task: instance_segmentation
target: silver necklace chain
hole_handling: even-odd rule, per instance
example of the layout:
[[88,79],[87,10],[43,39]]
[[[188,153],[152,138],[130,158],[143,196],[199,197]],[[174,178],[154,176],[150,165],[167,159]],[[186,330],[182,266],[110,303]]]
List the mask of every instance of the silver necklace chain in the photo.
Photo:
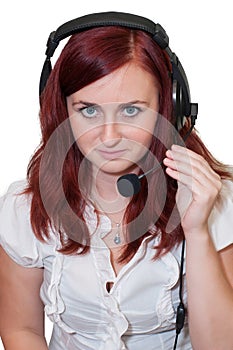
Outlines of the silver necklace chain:
[[112,229],[113,229],[113,222],[116,226],[116,231],[115,235],[113,239],[113,242],[117,245],[118,245],[122,242],[120,234],[121,230],[121,225],[123,220],[123,218],[121,222],[115,222],[114,220],[110,219],[110,218],[106,213],[101,207],[101,205],[97,202],[96,198],[92,198],[94,199],[94,202],[93,202],[95,206],[95,208],[97,203],[100,209],[101,209],[104,214],[105,215],[106,215],[109,220],[110,220]]

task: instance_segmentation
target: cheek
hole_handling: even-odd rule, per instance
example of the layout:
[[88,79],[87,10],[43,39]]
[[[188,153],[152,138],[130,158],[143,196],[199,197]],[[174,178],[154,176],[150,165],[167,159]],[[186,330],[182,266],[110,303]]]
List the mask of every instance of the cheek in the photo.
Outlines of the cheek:
[[132,137],[128,137],[135,141],[139,144],[141,144],[148,148],[150,147],[154,133],[155,128],[157,120],[157,116],[153,111],[153,115],[150,115],[148,111],[147,115],[144,116],[143,120],[140,120],[140,124],[139,122],[137,126],[133,127],[135,128],[128,134]]
[[96,138],[96,134],[97,133],[88,131],[89,132],[85,132],[82,134],[76,133],[75,138],[77,145],[81,152],[86,155],[86,154],[90,152],[95,148],[97,144]]
[[132,140],[135,141],[138,145],[142,145],[147,148],[149,149],[152,139],[152,133],[151,133],[147,131],[141,130],[137,130],[139,131],[134,131]]
[[76,143],[78,147],[84,156],[91,152],[96,145],[97,141],[97,135],[98,133],[96,129],[89,130],[85,128],[84,128],[77,123],[71,123],[72,132]]
[[76,141],[78,145],[79,143],[83,145],[83,146],[87,145],[91,145],[92,141],[96,139],[98,132],[98,128],[88,125],[87,126],[85,122],[79,120],[78,118],[72,117],[70,119],[70,124],[71,128],[75,141]]

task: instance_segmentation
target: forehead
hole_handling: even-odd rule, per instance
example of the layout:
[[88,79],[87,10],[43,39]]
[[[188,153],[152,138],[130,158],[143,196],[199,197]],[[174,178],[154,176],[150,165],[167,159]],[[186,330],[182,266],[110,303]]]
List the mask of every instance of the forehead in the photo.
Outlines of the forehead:
[[155,97],[158,93],[158,90],[155,78],[149,73],[138,66],[138,65],[130,63],[132,64],[127,64],[108,75],[87,86],[80,90],[76,92],[70,96],[71,100],[80,100],[93,101],[99,104],[114,102],[126,102],[132,100],[145,100],[149,101]]

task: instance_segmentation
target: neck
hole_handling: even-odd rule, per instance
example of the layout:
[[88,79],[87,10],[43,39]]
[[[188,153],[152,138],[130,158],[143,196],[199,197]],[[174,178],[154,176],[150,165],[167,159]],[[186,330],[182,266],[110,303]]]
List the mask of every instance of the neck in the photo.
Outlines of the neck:
[[98,210],[110,215],[114,213],[118,216],[122,216],[122,212],[124,212],[126,208],[130,201],[130,198],[126,198],[121,195],[118,191],[117,186],[117,181],[122,174],[110,174],[99,170],[92,172],[92,180],[91,198],[97,206]]

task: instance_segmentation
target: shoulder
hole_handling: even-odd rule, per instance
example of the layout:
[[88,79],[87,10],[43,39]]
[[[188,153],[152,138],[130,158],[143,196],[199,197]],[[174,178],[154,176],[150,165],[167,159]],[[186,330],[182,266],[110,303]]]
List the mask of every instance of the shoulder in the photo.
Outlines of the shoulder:
[[220,193],[220,197],[224,198],[231,202],[232,204],[233,202],[233,180],[222,180],[222,189]]
[[212,238],[214,243],[217,250],[220,250],[228,246],[233,243],[233,181],[229,180],[222,180],[222,187],[221,191],[209,218],[209,227]]
[[22,194],[22,192],[26,189],[28,182],[27,184],[27,180],[18,180],[20,181],[16,181],[10,184],[5,194],[0,197],[0,210],[7,204],[5,203],[9,204],[13,202],[16,203],[20,203],[18,202],[24,203],[28,202],[28,200],[30,196],[28,195]]
[[25,179],[20,179],[22,180],[18,180],[10,184],[9,185],[9,186],[4,196],[9,195],[7,194],[19,193],[23,191],[26,187],[28,184],[27,180]]
[[227,214],[228,211],[232,212],[233,208],[233,181],[229,180],[222,180],[222,187],[216,202],[215,206],[215,210],[223,217]]
[[30,210],[31,196],[22,193],[25,189],[27,185],[26,179],[21,181],[17,181],[11,184],[5,194],[0,199],[0,244],[3,248],[13,260],[21,265],[31,267],[42,267],[42,262],[40,259],[40,246],[38,241],[35,236],[30,223]]
[[0,231],[7,228],[9,229],[9,226],[14,227],[17,225],[25,224],[30,217],[31,200],[31,196],[23,193],[26,188],[27,184],[27,180],[21,180],[12,183],[9,187],[5,194],[0,198]]

